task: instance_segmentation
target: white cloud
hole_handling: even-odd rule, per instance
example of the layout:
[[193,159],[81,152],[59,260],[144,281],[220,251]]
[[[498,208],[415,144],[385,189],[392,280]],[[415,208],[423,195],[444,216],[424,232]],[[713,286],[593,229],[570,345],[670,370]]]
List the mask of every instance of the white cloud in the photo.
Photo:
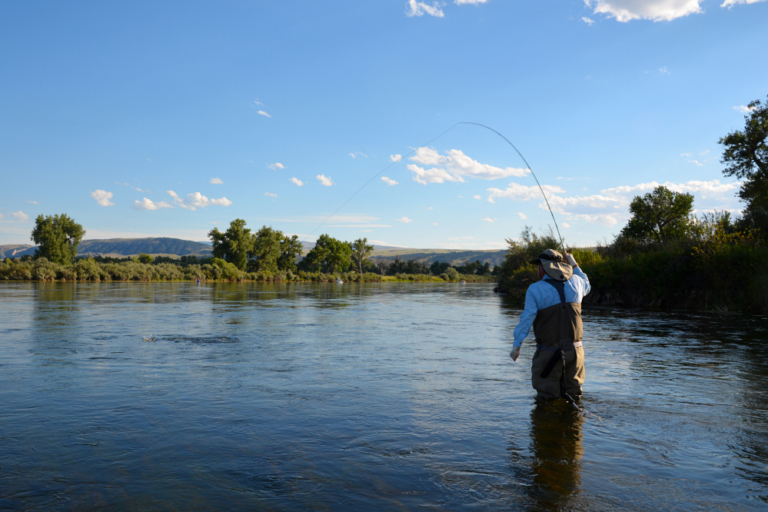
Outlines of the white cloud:
[[409,218],[404,216],[404,217],[397,219],[398,222],[407,223],[405,224],[412,222],[412,219]]
[[388,185],[393,186],[398,184],[398,182],[385,176],[380,178],[382,179],[381,180],[388,184]]
[[144,197],[142,201],[136,200],[134,203],[133,208],[137,210],[141,210],[146,211],[156,210],[164,208],[173,208],[171,205],[163,201],[160,201],[156,203],[145,197]]
[[563,221],[562,226],[566,228],[570,228],[572,226],[568,223],[564,222]]
[[431,6],[416,0],[408,0],[406,12],[406,16],[410,17],[419,16],[426,14],[436,17],[444,17],[444,13],[441,9],[442,5],[440,3],[436,2]]
[[32,200],[28,201],[29,204],[33,204],[35,205],[40,204],[37,201]]
[[[491,193],[488,199],[488,202],[494,203],[496,198],[506,198],[515,201],[526,201],[538,198],[542,198],[541,191],[537,186],[526,186],[511,182],[507,189],[503,190],[496,188],[492,188],[486,189]],[[549,197],[552,194],[565,192],[565,190],[557,186],[545,185],[542,187]]]
[[96,201],[99,205],[104,206],[113,206],[114,204],[109,200],[113,197],[113,193],[103,190],[96,190],[90,193],[90,194]]
[[291,182],[300,187],[304,185],[304,182],[295,177],[292,177],[290,180]]
[[733,109],[741,113],[742,113],[746,114],[756,110],[756,107],[751,107],[740,105],[738,106],[734,106]]
[[224,182],[220,178],[216,177],[214,178],[213,178],[208,182],[211,184],[223,184]]
[[398,162],[402,159],[402,155],[398,154],[393,154],[395,155],[390,155],[390,160],[393,162]]
[[483,221],[492,223],[496,219],[493,219],[489,217],[487,217],[480,219]]
[[433,222],[432,225],[436,226],[439,224],[437,222]]
[[281,169],[285,169],[285,167],[282,163],[278,162],[277,162],[273,164],[268,164],[268,167],[273,170]]
[[323,186],[330,186],[334,185],[334,183],[330,177],[326,177],[325,175],[321,174],[316,176],[316,178],[320,181]]
[[669,74],[669,72],[666,66],[659,68],[659,73],[664,74]]
[[724,1],[720,6],[725,8],[726,7],[730,9],[731,8],[735,5],[740,4],[753,4],[765,1],[767,0],[724,0]]
[[698,155],[702,156],[707,155],[710,151],[711,150],[705,150]]
[[254,103],[259,106],[264,106],[264,104],[258,100],[254,100]]
[[11,216],[18,221],[25,221],[29,220],[29,215],[25,214],[23,211],[19,210],[20,211],[12,212],[10,214]]
[[414,174],[413,180],[423,184],[432,183],[442,183],[446,181],[459,182],[465,182],[465,176],[479,179],[491,180],[513,176],[520,177],[527,175],[530,171],[526,169],[508,167],[503,169],[476,161],[464,154],[461,150],[453,149],[448,151],[446,155],[440,155],[436,150],[426,147],[416,148],[416,154],[409,159],[420,165],[436,166],[430,169],[425,169],[414,164],[410,164],[406,167]]
[[698,166],[703,166],[703,164],[696,160],[688,160],[688,163],[692,163]]
[[595,22],[595,21],[587,17],[581,17],[581,20],[587,24],[587,25],[592,26]]
[[269,197],[273,197],[273,198],[277,197],[277,194],[268,192],[264,192],[266,193],[264,195]]
[[692,153],[681,153],[680,157],[688,157],[692,156]]
[[0,219],[3,219],[4,218],[3,214],[0,214]]
[[475,195],[474,194],[473,199],[479,200],[483,198],[479,195]]
[[361,230],[361,232],[366,232],[366,233],[374,231],[371,229],[363,229],[365,230]]
[[193,211],[199,208],[205,208],[211,205],[229,206],[233,203],[225,197],[218,199],[210,199],[198,192],[189,194],[183,199],[170,189],[167,194],[171,196],[176,204],[182,208]]
[[487,0],[455,0],[453,4],[460,5],[474,5],[483,4],[487,2]]
[[528,218],[524,213],[520,212],[517,213],[521,220],[524,220]]
[[257,113],[260,115],[264,116],[268,118],[271,118],[272,116],[266,112],[262,110],[259,110]]
[[354,159],[356,159],[358,156],[361,157],[367,158],[367,155],[363,153],[359,152],[354,152],[356,153],[349,153],[349,157],[350,156]]
[[[679,184],[668,182],[661,184],[657,182],[642,183],[637,185],[615,187],[602,190],[597,194],[586,196],[564,196],[565,190],[548,185],[544,186],[550,206],[556,214],[564,215],[568,221],[584,220],[590,223],[613,227],[628,217],[628,207],[634,196],[649,192],[661,185],[673,191],[696,194],[697,199],[712,199],[720,201],[730,200],[736,190],[741,186],[740,182],[722,184],[718,180],[706,181],[694,181]],[[540,200],[538,206],[545,211],[548,209],[538,188],[511,183],[506,190],[490,188],[488,201],[493,203],[495,198],[504,198],[516,201]],[[523,214],[518,213],[522,220],[526,218]],[[724,209],[726,204],[719,208]]]
[[620,22],[626,22],[636,19],[647,19],[655,21],[669,21],[692,14],[704,12],[700,6],[703,0],[584,0],[585,4],[590,8],[594,6],[594,14],[603,14]]
[[428,210],[433,210],[433,207],[429,207]]
[[574,215],[571,217],[575,220],[585,220],[590,223],[595,224],[607,226],[613,226],[617,225],[621,217],[619,214],[596,214],[592,215],[586,214],[580,214],[578,215]]
[[607,195],[625,195],[649,192],[661,185],[675,192],[698,193],[705,193],[719,195],[723,195],[727,193],[732,193],[740,188],[742,182],[736,182],[723,184],[716,179],[711,181],[700,181],[694,180],[679,184],[668,182],[661,184],[655,181],[631,186],[622,186],[602,190],[601,192]]

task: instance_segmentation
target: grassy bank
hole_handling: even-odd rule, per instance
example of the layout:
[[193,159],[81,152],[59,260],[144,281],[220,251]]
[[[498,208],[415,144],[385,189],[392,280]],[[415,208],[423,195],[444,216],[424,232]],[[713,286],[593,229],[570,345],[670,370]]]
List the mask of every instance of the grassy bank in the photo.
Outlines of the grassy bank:
[[61,265],[51,262],[44,258],[33,260],[6,259],[0,263],[0,280],[24,281],[133,281],[156,282],[195,281],[254,282],[334,282],[338,277],[345,282],[378,282],[387,281],[410,282],[456,282],[462,280],[469,282],[493,282],[494,278],[481,276],[456,274],[439,276],[403,274],[388,276],[372,273],[358,274],[354,272],[329,273],[297,271],[261,272],[246,272],[238,269],[230,263],[214,259],[213,263],[200,265],[196,264],[185,265],[165,262],[159,263],[143,263],[135,261],[99,262],[92,259],[80,259],[70,265]]
[[[721,311],[738,311],[768,314],[768,247],[750,232],[726,235],[716,235],[705,239],[676,241],[671,243],[619,247],[615,245],[586,250],[573,249],[573,255],[590,278],[592,291],[584,300],[584,304],[684,308]],[[544,237],[513,245],[507,255],[497,290],[523,299],[528,286],[538,280],[535,267],[526,262],[538,255],[547,244],[553,248],[557,243]]]

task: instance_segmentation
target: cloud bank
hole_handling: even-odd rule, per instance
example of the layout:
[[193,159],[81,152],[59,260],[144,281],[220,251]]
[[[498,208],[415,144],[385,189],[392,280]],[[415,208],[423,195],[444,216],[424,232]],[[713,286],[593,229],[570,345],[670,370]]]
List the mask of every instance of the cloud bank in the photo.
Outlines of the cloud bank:
[[[447,181],[458,182],[466,182],[465,178],[492,180],[513,176],[520,177],[526,176],[530,171],[526,169],[509,167],[504,169],[475,161],[460,150],[454,149],[450,150],[444,155],[440,155],[436,150],[426,147],[418,147],[414,156],[409,159],[416,163],[410,164],[406,167],[414,173],[413,180],[424,185],[431,183],[443,183]],[[435,166],[429,169],[415,165],[420,164],[424,166]]]

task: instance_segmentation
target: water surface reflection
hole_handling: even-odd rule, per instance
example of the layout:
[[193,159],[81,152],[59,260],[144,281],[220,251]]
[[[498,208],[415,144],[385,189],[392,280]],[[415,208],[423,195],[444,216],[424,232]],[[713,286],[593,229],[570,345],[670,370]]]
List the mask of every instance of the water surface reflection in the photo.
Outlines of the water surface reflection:
[[439,510],[498,509],[521,510],[758,510],[768,504],[768,410],[764,396],[768,380],[766,323],[763,318],[587,308],[584,313],[587,380],[583,405],[597,416],[579,416],[563,402],[536,404],[529,380],[530,342],[516,364],[507,357],[521,305],[493,294],[491,285],[375,284],[368,285],[80,283],[3,283],[0,287],[0,510],[114,509]]

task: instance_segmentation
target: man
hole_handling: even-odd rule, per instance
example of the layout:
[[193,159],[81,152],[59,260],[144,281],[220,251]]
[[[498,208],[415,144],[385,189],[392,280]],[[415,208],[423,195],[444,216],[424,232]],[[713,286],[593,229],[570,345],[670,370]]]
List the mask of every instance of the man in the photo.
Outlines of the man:
[[572,255],[565,251],[565,258],[557,251],[548,249],[531,262],[538,265],[538,275],[540,280],[529,287],[526,294],[525,307],[514,333],[513,348],[509,356],[516,361],[523,342],[533,326],[537,347],[532,360],[532,385],[537,390],[539,399],[552,399],[566,396],[581,397],[585,373],[582,334],[581,304],[583,297],[589,293],[590,287],[587,275],[581,271]]

